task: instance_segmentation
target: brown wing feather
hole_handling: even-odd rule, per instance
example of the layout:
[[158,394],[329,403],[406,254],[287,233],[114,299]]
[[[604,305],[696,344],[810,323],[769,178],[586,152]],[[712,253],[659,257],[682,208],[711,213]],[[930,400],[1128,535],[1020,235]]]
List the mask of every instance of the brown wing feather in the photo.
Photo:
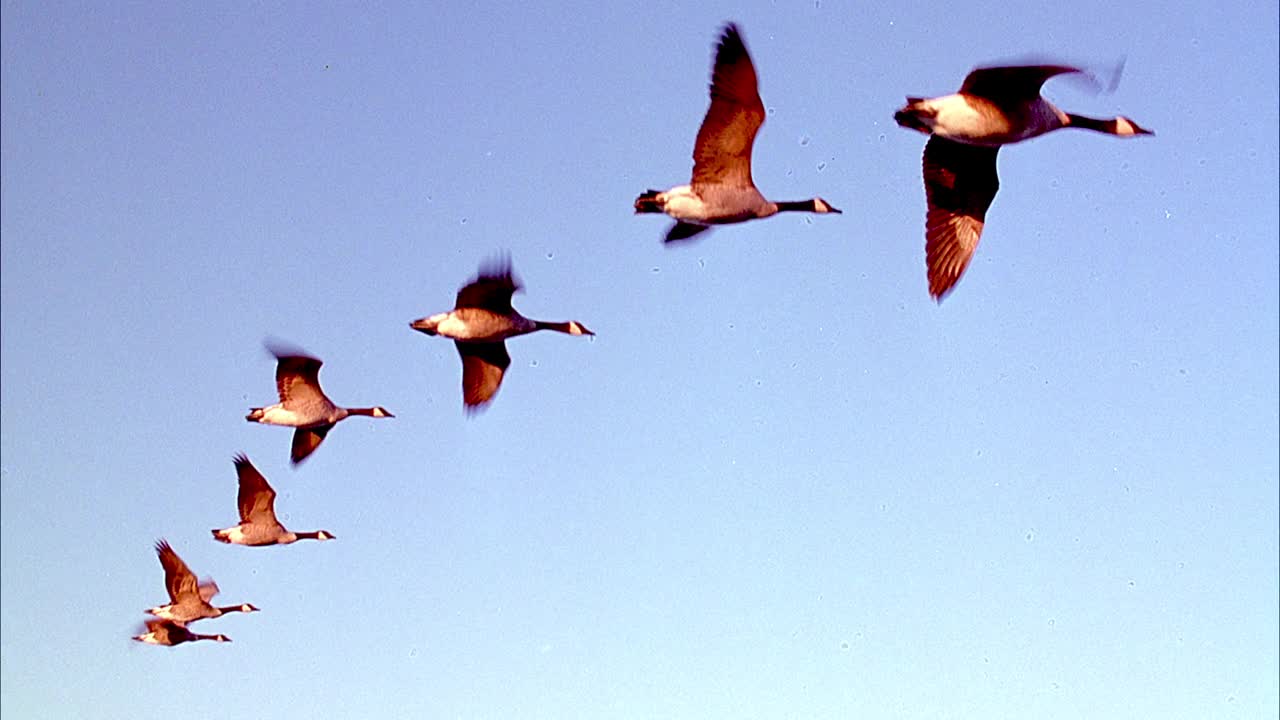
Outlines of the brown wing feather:
[[317,401],[330,402],[321,389],[318,376],[323,361],[313,357],[304,355],[277,355],[276,381],[278,394],[281,402],[287,404],[294,403],[305,404]]
[[194,596],[199,594],[198,584],[196,576],[165,540],[161,539],[155,546],[161,564],[165,572],[165,578],[166,588],[171,601],[177,603],[183,596]]
[[985,214],[996,194],[999,185],[996,170],[997,148],[968,145],[933,136],[927,142],[923,157],[923,171],[928,207],[926,222],[926,254],[930,295],[939,300],[950,291],[967,267],[977,247],[985,220]]
[[1084,72],[1077,68],[1059,65],[1027,65],[1023,66],[1003,66],[979,68],[971,71],[966,77],[959,92],[998,100],[1003,99],[1027,100],[1038,97],[1045,82],[1050,78],[1060,74]]
[[328,424],[296,429],[292,440],[291,453],[291,462],[295,465],[300,463],[319,447],[327,434],[335,425]]
[[266,480],[245,455],[236,455],[235,462],[239,486],[237,499],[240,518],[242,522],[275,522],[274,506],[275,492]]
[[719,44],[714,64],[710,91],[711,103],[698,133],[693,152],[694,166],[691,184],[713,183],[742,187],[752,187],[751,155],[755,137],[765,118],[765,110],[759,94],[756,71],[737,27],[731,23],[725,28]]
[[510,358],[503,342],[489,343],[471,343],[455,342],[463,364],[463,373],[462,382],[464,403],[469,410],[489,402],[499,388],[506,370],[510,364]]

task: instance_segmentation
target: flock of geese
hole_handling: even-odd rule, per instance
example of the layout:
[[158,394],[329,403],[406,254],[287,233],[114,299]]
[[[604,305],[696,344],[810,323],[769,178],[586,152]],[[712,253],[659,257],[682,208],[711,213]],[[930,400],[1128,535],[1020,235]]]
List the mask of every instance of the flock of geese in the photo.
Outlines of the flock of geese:
[[[938,302],[954,288],[977,248],[987,212],[999,187],[995,160],[1000,147],[1064,128],[1081,128],[1120,137],[1152,134],[1128,118],[1096,119],[1062,111],[1039,95],[1044,82],[1057,75],[1085,71],[1064,65],[981,67],[969,73],[957,93],[933,98],[912,97],[893,115],[899,126],[929,135],[922,158],[927,207],[925,227],[927,275],[930,295]],[[676,220],[664,236],[666,244],[688,240],[715,226],[766,218],[781,212],[841,213],[821,197],[798,201],[768,201],[755,186],[750,168],[753,143],[766,115],[758,90],[757,74],[737,26],[729,23],[721,34],[713,66],[709,107],[695,140],[691,182],[662,191],[649,189],[634,200],[635,213],[665,213]],[[511,362],[505,340],[544,329],[578,336],[595,334],[576,321],[550,322],[525,318],[511,306],[512,295],[521,288],[507,257],[481,267],[478,276],[458,291],[453,309],[412,321],[412,330],[453,339],[462,362],[462,396],[468,415],[492,401]],[[276,357],[277,404],[249,410],[247,421],[295,428],[289,457],[295,466],[315,451],[338,422],[352,416],[395,417],[383,407],[341,407],[327,398],[318,381],[321,360],[281,346],[267,346]],[[170,646],[198,640],[228,642],[226,635],[192,633],[188,624],[234,612],[253,613],[259,609],[248,603],[219,607],[209,602],[220,590],[212,580],[201,581],[163,538],[155,546],[164,574],[169,603],[150,608],[145,632],[133,638],[144,643]],[[328,531],[295,532],[284,528],[274,513],[275,491],[245,455],[233,459],[238,477],[239,524],[211,532],[217,542],[250,546],[284,545],[304,539],[327,540],[335,538]]]

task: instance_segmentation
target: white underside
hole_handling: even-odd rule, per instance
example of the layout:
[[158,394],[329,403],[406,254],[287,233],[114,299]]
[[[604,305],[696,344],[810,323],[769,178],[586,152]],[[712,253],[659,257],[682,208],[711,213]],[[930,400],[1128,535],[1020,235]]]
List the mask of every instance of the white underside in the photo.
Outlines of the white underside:
[[461,308],[447,314],[436,326],[436,332],[440,335],[462,342],[479,343],[487,343],[498,342],[534,331],[536,327],[534,322],[514,312],[507,314],[500,314],[481,308]]
[[693,224],[708,225],[734,223],[770,215],[777,210],[753,187],[742,188],[719,185],[700,185],[696,192],[691,185],[678,186],[659,194],[656,198],[666,214],[680,221]]
[[260,417],[255,420],[259,423],[294,427],[307,424],[306,422],[301,422],[299,416],[294,412],[286,409],[279,404],[263,408]]
[[289,544],[297,540],[295,533],[289,532],[278,526],[272,529],[251,526],[247,531],[244,523],[218,531],[218,535],[231,543],[249,546],[269,544]]
[[1021,108],[1020,118],[993,112],[983,112],[973,106],[964,95],[954,94],[924,101],[925,106],[934,111],[933,117],[920,116],[921,121],[931,127],[933,134],[961,143],[994,147],[1014,143],[1040,135],[1063,126],[1063,119],[1056,108],[1041,98]]

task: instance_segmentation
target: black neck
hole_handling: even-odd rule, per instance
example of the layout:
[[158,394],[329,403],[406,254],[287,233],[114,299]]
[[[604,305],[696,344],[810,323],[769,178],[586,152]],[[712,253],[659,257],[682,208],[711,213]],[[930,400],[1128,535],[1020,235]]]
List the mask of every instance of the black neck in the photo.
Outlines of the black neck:
[[538,330],[552,330],[566,333],[570,333],[570,322],[552,322],[535,320],[534,323]]
[[800,201],[783,201],[775,203],[779,212],[795,211],[810,212],[816,212],[816,202],[812,199]]
[[1068,127],[1076,127],[1113,135],[1117,133],[1117,123],[1115,119],[1100,119],[1068,113],[1067,114],[1069,121]]

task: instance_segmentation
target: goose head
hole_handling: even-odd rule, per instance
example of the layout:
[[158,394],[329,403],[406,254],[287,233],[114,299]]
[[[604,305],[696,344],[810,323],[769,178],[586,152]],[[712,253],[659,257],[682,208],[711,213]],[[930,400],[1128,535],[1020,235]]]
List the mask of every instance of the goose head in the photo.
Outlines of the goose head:
[[394,417],[394,415],[384,408],[380,406],[376,406],[372,408],[370,416],[375,418]]
[[1141,127],[1137,123],[1126,117],[1122,116],[1115,117],[1115,135],[1120,136],[1149,135],[1154,135],[1154,132]]
[[316,539],[322,541],[335,539],[335,536],[324,530],[321,530],[316,532]]
[[576,321],[568,321],[568,334],[575,335],[584,335],[593,336],[596,334]]
[[827,213],[842,214],[842,211],[834,207],[822,198],[818,197],[813,200],[813,212],[818,213]]

